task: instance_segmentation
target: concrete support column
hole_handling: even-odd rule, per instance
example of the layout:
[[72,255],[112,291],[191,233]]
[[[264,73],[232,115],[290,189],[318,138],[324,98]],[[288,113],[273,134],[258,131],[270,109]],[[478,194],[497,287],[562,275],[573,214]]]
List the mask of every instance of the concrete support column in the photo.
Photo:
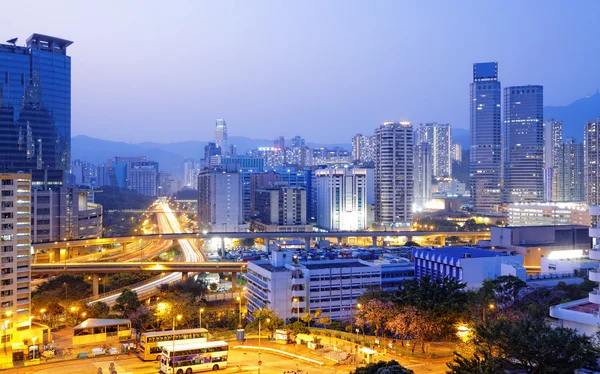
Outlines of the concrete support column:
[[445,247],[446,245],[446,236],[442,235],[441,237],[440,235],[440,245],[441,247]]
[[378,237],[374,236],[372,238],[372,246],[375,247],[377,246],[377,238]]
[[125,252],[126,250],[127,243],[126,245],[126,243],[122,243],[122,252]]
[[183,272],[181,273],[182,277],[182,281],[186,281],[188,278],[188,272]]
[[337,243],[338,245],[342,245],[343,238],[342,237],[338,237],[337,239]]
[[98,297],[99,295],[99,278],[98,274],[92,274],[92,281],[93,297]]
[[235,289],[237,286],[237,274],[236,272],[232,272],[231,275],[232,289]]
[[225,243],[224,237],[222,237],[221,240],[222,256],[224,257],[226,256]]
[[305,250],[310,250],[311,238],[309,237],[307,238],[305,238]]
[[413,236],[407,236],[407,242],[412,242],[413,240]]

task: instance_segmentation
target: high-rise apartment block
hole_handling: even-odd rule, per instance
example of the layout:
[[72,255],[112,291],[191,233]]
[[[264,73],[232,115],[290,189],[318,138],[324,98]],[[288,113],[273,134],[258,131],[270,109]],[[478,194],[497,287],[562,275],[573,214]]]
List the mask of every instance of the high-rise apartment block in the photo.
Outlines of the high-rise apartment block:
[[285,232],[308,231],[312,230],[312,226],[307,225],[307,196],[305,188],[287,186],[285,182],[276,182],[270,186],[255,190],[254,196],[255,200],[254,204],[255,214],[252,226],[256,231],[267,232]]
[[0,212],[1,216],[0,241],[0,314],[2,329],[0,338],[4,346],[4,354],[12,347],[12,343],[23,343],[18,337],[21,330],[30,328],[31,321],[29,317],[31,312],[30,287],[31,282],[30,259],[30,252],[31,240],[30,231],[31,209],[30,205],[31,177],[27,174],[0,174]]
[[496,212],[502,202],[501,181],[501,160],[501,85],[498,79],[498,66],[496,62],[488,62],[486,63],[474,63],[473,68],[473,81],[470,86],[470,134],[471,138],[470,153],[470,190],[471,204],[476,212]]
[[198,226],[201,231],[205,230],[213,232],[234,232],[243,231],[245,228],[243,217],[242,182],[242,176],[238,171],[216,168],[214,169],[207,169],[201,172],[198,177]]
[[128,184],[128,188],[143,195],[153,197],[158,196],[158,184],[159,166],[158,162],[143,160],[131,162],[129,166]]
[[433,162],[433,176],[436,178],[448,178],[452,176],[452,156],[451,151],[452,147],[451,128],[449,124],[428,123],[426,124],[421,124],[417,130],[415,140],[416,144],[426,143],[429,144],[432,152]]
[[506,202],[511,203],[538,202],[544,201],[544,136],[543,113],[543,86],[527,86],[505,87],[504,116],[504,188]]
[[368,135],[356,134],[352,139],[352,160],[357,161],[361,163],[372,163],[375,161],[376,151],[376,137],[372,135]]
[[573,138],[567,138],[559,148],[556,167],[558,184],[558,201],[565,202],[580,202],[585,201],[584,154],[584,148],[582,143],[576,143]]
[[343,231],[364,230],[368,228],[367,194],[367,170],[356,168],[328,168],[315,170],[315,186],[317,198],[317,224],[320,228],[328,230],[339,230]]
[[433,158],[433,154],[430,144],[426,142],[415,145],[415,165],[414,170],[415,174],[414,185],[414,211],[420,211],[424,209],[427,202],[431,199],[432,195]]
[[[587,203],[591,206],[596,206],[600,205],[600,117],[598,120],[590,121],[585,125],[584,132],[584,151],[585,179]],[[597,219],[596,215],[593,219]]]
[[228,140],[227,127],[225,120],[221,119],[216,119],[215,136],[215,140],[216,146],[220,148],[222,155],[226,155],[229,150]]
[[545,201],[561,201],[558,196],[559,192],[559,174],[557,168],[560,161],[559,154],[563,141],[563,130],[562,121],[546,120],[544,123],[544,197]]
[[451,153],[451,157],[452,161],[461,162],[462,162],[462,147],[461,143],[454,143],[453,145],[452,143]]
[[413,141],[414,133],[412,125],[408,122],[386,122],[376,129],[377,149],[375,164],[375,223],[384,226],[407,226],[412,224],[412,212],[414,197],[414,146]]
[[26,47],[0,44],[0,169],[4,172],[13,172],[24,171],[32,173],[34,181],[64,182],[65,172],[70,168],[71,146],[71,58],[67,54],[67,49],[73,42],[40,34],[33,34],[27,40]]

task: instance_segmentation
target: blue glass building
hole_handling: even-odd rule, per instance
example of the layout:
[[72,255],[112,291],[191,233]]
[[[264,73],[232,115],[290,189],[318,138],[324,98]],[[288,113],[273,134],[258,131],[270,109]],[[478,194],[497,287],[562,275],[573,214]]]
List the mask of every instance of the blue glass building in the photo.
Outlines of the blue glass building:
[[508,203],[531,202],[539,202],[544,201],[544,136],[543,113],[543,86],[516,86],[504,88],[504,185],[505,199]]
[[70,168],[71,116],[71,61],[66,48],[73,43],[67,40],[39,34],[32,34],[28,39],[25,47],[7,44],[0,44],[0,169],[4,172],[13,172],[24,171],[32,173],[34,181],[46,179],[60,183],[64,182],[64,171]]
[[502,176],[501,171],[501,85],[498,79],[498,66],[496,62],[488,62],[486,63],[474,63],[473,68],[473,81],[470,86],[470,134],[471,138],[470,155],[470,192],[472,207],[478,212],[495,212],[502,202],[501,183]]

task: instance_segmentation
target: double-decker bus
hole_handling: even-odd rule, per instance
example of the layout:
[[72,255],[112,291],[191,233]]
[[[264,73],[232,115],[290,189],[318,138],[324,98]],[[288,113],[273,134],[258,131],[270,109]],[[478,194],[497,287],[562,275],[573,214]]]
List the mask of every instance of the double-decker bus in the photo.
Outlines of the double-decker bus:
[[172,344],[174,339],[176,344],[202,343],[208,341],[208,330],[203,328],[198,328],[194,329],[185,329],[172,331],[172,330],[153,332],[146,332],[141,335],[139,346],[139,355],[142,360],[154,360],[159,361],[161,357],[162,349],[165,345]]
[[160,364],[160,373],[165,374],[191,374],[195,372],[211,370],[217,370],[226,368],[228,356],[228,343],[223,341],[211,341],[211,342],[187,344],[183,344],[167,345],[163,347]]

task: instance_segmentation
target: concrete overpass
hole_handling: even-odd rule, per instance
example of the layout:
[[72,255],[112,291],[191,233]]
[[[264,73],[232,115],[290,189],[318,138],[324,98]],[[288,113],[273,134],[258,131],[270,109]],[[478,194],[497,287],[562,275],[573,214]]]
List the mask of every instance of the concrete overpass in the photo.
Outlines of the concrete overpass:
[[232,286],[236,288],[236,281],[237,273],[245,272],[247,263],[241,262],[198,262],[194,263],[178,262],[158,262],[152,263],[118,262],[105,262],[71,263],[65,263],[39,264],[31,264],[31,275],[46,274],[92,274],[92,285],[94,298],[99,295],[99,274],[114,273],[132,273],[145,272],[164,273],[181,272],[183,281],[187,279],[189,273],[199,273],[203,272],[222,273],[232,273]]
[[196,239],[212,239],[216,238],[243,239],[249,238],[256,239],[264,239],[264,241],[286,239],[309,239],[305,241],[307,246],[310,244],[310,239],[320,238],[336,238],[340,243],[343,238],[356,237],[370,237],[373,241],[373,245],[376,245],[377,238],[386,237],[405,237],[410,240],[415,237],[440,237],[443,246],[446,238],[450,236],[459,236],[472,238],[473,240],[489,238],[490,231],[476,232],[418,231],[346,231],[316,232],[312,232],[219,232],[197,233],[152,234],[121,237],[102,238],[92,239],[81,239],[42,243],[37,243],[33,244],[34,250],[44,250],[101,245],[120,244],[124,246],[128,243],[131,243],[136,241]]

